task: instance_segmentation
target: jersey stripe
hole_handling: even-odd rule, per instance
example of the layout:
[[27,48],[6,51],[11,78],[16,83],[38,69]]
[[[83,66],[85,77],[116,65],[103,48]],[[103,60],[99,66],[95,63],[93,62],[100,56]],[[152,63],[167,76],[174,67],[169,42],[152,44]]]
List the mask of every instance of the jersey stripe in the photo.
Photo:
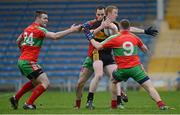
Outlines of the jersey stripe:
[[[42,43],[43,43],[43,39],[35,38],[33,38],[33,43],[34,41],[33,46],[41,47]],[[29,45],[32,46],[29,44],[25,41],[24,42],[23,40],[22,45]]]
[[[128,53],[131,51],[129,50],[125,50],[125,49],[121,47],[119,48],[113,48],[114,57],[115,56],[126,56],[125,53],[125,52]],[[138,47],[136,46],[132,47],[134,48],[133,51],[132,55],[138,55]]]
[[41,30],[46,33],[48,32],[48,30],[42,27],[38,26],[37,28]]
[[119,32],[118,34],[113,35],[107,38],[102,42],[100,43],[103,44],[108,41],[111,40],[111,39],[117,37],[115,36],[119,36]]

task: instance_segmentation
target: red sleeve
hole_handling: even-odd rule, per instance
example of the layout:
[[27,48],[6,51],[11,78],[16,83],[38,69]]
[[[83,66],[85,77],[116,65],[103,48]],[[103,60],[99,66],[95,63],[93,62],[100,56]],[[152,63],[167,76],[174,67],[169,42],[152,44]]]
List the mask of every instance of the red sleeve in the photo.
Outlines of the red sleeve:
[[35,32],[33,36],[34,37],[42,39],[45,38],[46,34],[47,33],[42,30],[38,30],[36,31]]
[[141,39],[137,37],[136,38],[137,42],[137,46],[140,47],[144,46],[143,45],[143,43]]
[[46,34],[46,32],[42,31],[41,33],[41,37],[44,38],[45,38]]

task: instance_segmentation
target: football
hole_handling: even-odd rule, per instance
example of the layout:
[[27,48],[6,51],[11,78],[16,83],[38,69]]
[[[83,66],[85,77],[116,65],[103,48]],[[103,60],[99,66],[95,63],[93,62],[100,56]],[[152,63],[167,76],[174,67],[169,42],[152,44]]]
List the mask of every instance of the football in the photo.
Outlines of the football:
[[106,36],[110,36],[113,35],[113,30],[109,28],[104,28],[104,32]]
[[110,36],[114,34],[114,33],[113,29],[110,29],[113,28],[117,30],[118,32],[118,30],[117,26],[113,23],[111,23],[111,27],[112,28],[105,28],[104,27],[104,32],[106,36]]

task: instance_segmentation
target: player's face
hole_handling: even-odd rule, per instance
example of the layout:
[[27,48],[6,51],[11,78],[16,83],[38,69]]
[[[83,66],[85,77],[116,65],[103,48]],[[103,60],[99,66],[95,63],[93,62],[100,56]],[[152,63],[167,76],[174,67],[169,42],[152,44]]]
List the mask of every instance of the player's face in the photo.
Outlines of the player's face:
[[110,19],[112,20],[110,21],[116,21],[116,19],[118,16],[118,10],[117,9],[113,9],[112,12],[109,12],[107,17]]
[[47,27],[48,19],[48,15],[46,14],[42,14],[40,18],[39,17],[39,22],[41,26],[46,27]]
[[97,9],[96,14],[96,19],[99,21],[103,20],[103,19],[105,15],[105,9],[100,9],[102,10]]

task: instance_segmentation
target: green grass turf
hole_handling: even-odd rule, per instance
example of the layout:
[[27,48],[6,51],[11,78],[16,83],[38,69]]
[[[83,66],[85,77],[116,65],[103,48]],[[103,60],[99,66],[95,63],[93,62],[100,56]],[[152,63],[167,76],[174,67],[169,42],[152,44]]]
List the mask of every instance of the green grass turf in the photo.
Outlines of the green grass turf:
[[26,113],[31,114],[57,114],[61,113],[66,114],[114,114],[122,114],[120,113],[127,114],[134,114],[132,113],[139,114],[176,114],[180,113],[180,92],[174,92],[176,91],[170,92],[160,92],[160,93],[162,97],[168,105],[175,108],[177,110],[168,110],[162,111],[164,110],[159,110],[156,105],[144,91],[128,91],[129,102],[125,104],[125,109],[123,110],[118,109],[116,110],[111,110],[110,107],[110,94],[107,92],[97,92],[95,95],[95,110],[89,110],[85,108],[85,104],[86,100],[87,92],[84,93],[81,109],[77,110],[73,109],[74,101],[75,97],[75,93],[59,92],[46,91],[35,103],[38,109],[34,110],[23,110],[22,107],[25,101],[25,99],[27,99],[30,94],[30,93],[26,94],[20,101],[19,104],[19,108],[18,110],[14,110],[10,107],[9,98],[14,93],[0,93],[0,114],[17,114],[21,113],[22,114]]

